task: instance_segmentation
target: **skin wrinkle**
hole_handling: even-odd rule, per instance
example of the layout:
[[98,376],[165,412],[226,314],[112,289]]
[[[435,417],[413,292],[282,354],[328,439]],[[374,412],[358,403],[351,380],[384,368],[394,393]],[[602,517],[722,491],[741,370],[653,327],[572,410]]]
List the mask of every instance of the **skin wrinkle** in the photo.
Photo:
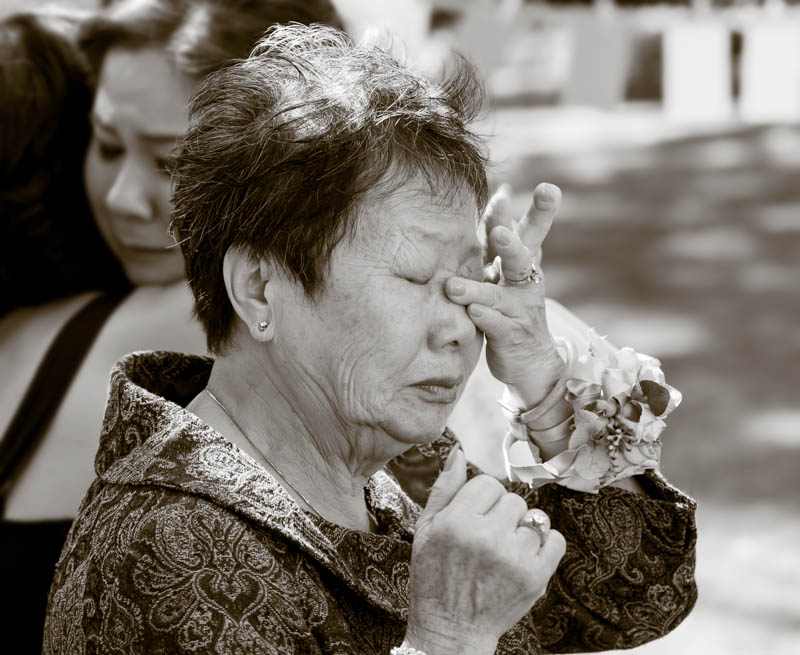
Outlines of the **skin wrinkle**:
[[[328,438],[327,432],[321,433],[313,427],[312,422],[299,410],[294,407],[299,403],[289,401],[286,394],[280,393],[290,403],[296,416],[304,425],[306,434],[324,462],[339,461],[344,462],[349,473],[353,480],[352,486],[353,490],[363,489],[367,479],[373,474],[371,463],[381,459],[374,454],[362,452],[364,443],[371,444],[380,442],[373,435],[360,444],[348,438],[331,442]],[[338,408],[339,402],[331,392],[332,388],[317,383],[318,378],[313,370],[306,370],[302,368],[292,374],[306,386],[307,397],[312,399],[321,398],[316,404],[316,408],[324,412],[326,408],[332,408],[337,431],[347,438],[354,432],[352,422]],[[339,388],[349,390],[345,394],[345,405],[359,408],[365,414],[369,415],[369,405],[361,399],[357,391],[358,385],[350,367],[341,375]],[[326,293],[340,302],[347,300],[338,289],[325,289]],[[341,483],[335,479],[330,470],[321,470],[320,475],[336,485]],[[312,476],[312,485],[325,492],[326,488],[318,483],[318,476]],[[372,429],[370,423],[355,423],[360,429]],[[302,357],[295,356],[285,363],[288,367],[292,361],[302,363]],[[349,361],[347,348],[341,355],[341,360],[345,362]],[[303,302],[313,303],[303,296],[295,299]],[[355,346],[355,340],[348,345]],[[321,319],[326,322],[325,316]]]
[[[319,434],[319,430],[313,427],[311,420],[299,408],[299,403],[281,385],[273,384],[271,376],[266,375],[267,370],[261,369],[268,384],[266,391],[260,386],[251,382],[246,385],[252,394],[263,399],[266,404],[268,392],[278,394],[290,410],[295,420],[303,426],[305,433],[290,440],[270,438],[268,442],[271,447],[265,452],[270,461],[283,461],[286,457],[311,463],[315,460],[311,451],[316,450],[320,459],[327,462],[340,461],[345,463],[352,480],[351,494],[363,488],[370,473],[361,470],[358,464],[364,463],[357,459],[355,448],[335,450],[332,446],[343,446],[344,442],[332,442],[324,438],[325,433]],[[336,476],[331,469],[324,467],[314,467],[314,472],[303,479],[316,494],[326,494],[331,485],[341,488],[342,480],[347,480],[346,476]],[[331,400],[320,385],[308,385],[306,398],[315,399],[315,391],[320,392],[327,400]],[[297,379],[314,382],[314,376]],[[339,499],[335,495],[330,499],[335,505]],[[319,403],[318,408],[324,407],[324,403]],[[344,429],[344,422],[340,420],[340,425]],[[329,484],[323,484],[323,480]]]
[[[345,463],[352,480],[352,491],[361,490],[372,472],[368,467],[366,471],[359,466],[370,460],[359,460],[355,444],[339,440],[334,441],[327,439],[327,431],[319,431],[311,417],[324,413],[326,408],[335,406],[335,400],[323,385],[318,384],[314,371],[303,366],[303,357],[291,356],[281,363],[281,367],[290,370],[289,374],[302,385],[299,393],[290,394],[284,386],[272,383],[273,377],[263,361],[258,361],[262,379],[270,384],[266,391],[257,384],[249,383],[248,390],[267,404],[270,392],[279,395],[292,414],[294,420],[303,426],[303,437],[288,440],[269,438],[270,449],[266,452],[270,460],[282,461],[286,456],[308,462],[315,461],[309,449],[316,450],[320,460],[327,462],[341,461]],[[330,468],[316,467],[313,475],[308,476],[309,487],[324,493],[331,485],[338,486],[348,477],[338,478]],[[334,411],[339,430],[345,435],[349,433],[347,422]],[[311,401],[315,411],[309,412],[303,408],[304,401]],[[295,291],[295,302],[305,302],[308,298]],[[276,311],[273,318],[280,322],[281,315]],[[272,305],[279,307],[283,304],[278,300]],[[328,485],[322,484],[320,478],[328,481]],[[350,448],[333,448],[346,445]]]
[[[368,195],[360,209],[352,240],[346,238],[334,249],[329,272],[315,302],[307,298],[300,283],[280,267],[267,265],[269,280],[262,293],[273,313],[275,337],[269,344],[254,343],[250,327],[260,320],[258,312],[237,322],[236,352],[217,360],[209,387],[230,390],[229,398],[237,398],[231,413],[250,418],[245,426],[251,438],[281,470],[325,516],[359,526],[365,515],[363,491],[367,478],[414,443],[427,443],[439,436],[479,357],[483,338],[462,307],[446,298],[444,284],[479,248],[472,215],[476,210],[474,196],[464,192],[447,208],[436,198],[424,203],[424,181],[385,199]],[[400,245],[404,251],[416,254],[414,261],[436,270],[432,282],[416,286],[393,270]],[[463,378],[451,401],[446,402],[413,385],[440,374]],[[254,306],[249,302],[236,304],[238,312]],[[250,259],[240,271],[254,270]],[[257,382],[265,377],[275,382]]]

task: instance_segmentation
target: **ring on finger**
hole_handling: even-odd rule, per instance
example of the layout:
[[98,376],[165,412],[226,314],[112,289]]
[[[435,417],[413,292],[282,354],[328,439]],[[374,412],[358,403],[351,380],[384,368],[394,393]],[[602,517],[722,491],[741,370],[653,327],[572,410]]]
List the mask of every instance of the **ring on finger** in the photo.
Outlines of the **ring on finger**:
[[539,509],[530,509],[523,516],[518,523],[518,527],[523,527],[534,530],[538,534],[540,541],[540,547],[544,547],[551,527],[549,516],[543,511]]
[[520,280],[513,280],[504,276],[505,285],[509,286],[522,287],[530,285],[532,283],[536,285],[542,282],[543,276],[536,268],[535,261],[531,258],[530,266],[531,268],[529,274],[524,278]]

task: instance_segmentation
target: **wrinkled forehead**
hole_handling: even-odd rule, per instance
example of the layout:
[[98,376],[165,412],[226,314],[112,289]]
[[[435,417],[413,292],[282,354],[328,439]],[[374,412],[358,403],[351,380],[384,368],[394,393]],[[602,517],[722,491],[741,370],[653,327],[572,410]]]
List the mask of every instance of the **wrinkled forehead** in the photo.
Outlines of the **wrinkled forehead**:
[[479,210],[475,197],[466,185],[446,189],[441,192],[434,192],[426,180],[415,179],[394,188],[377,187],[365,195],[357,210],[356,239],[377,240],[389,244],[399,239],[428,241],[430,246],[440,246],[444,248],[472,248],[477,241],[476,229],[479,218]]

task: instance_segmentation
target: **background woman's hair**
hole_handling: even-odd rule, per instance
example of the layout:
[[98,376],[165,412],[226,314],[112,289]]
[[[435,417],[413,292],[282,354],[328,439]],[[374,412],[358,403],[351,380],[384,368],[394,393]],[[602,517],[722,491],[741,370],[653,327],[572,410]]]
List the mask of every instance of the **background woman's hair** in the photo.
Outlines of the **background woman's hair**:
[[93,97],[86,76],[86,66],[74,42],[75,24],[66,16],[26,13],[11,16],[0,23],[0,203],[3,243],[0,257],[0,315],[20,306],[36,304],[87,290],[120,291],[128,286],[122,270],[96,229],[83,184],[83,162],[90,135],[88,115]]
[[190,125],[174,164],[173,235],[181,244],[195,301],[195,310],[206,331],[209,349],[220,354],[231,339],[234,317],[221,274],[224,255],[232,245],[278,263],[301,284],[310,299],[323,285],[323,277],[333,249],[347,232],[364,194],[375,189],[389,193],[415,178],[423,178],[434,197],[449,199],[463,188],[472,194],[479,212],[487,201],[486,161],[476,138],[467,128],[482,106],[484,92],[472,66],[459,59],[453,75],[438,83],[412,71],[381,48],[365,43],[355,47],[346,35],[332,28],[292,25],[273,28],[247,60],[225,68],[204,79],[190,107]]
[[94,75],[98,75],[106,52],[113,47],[139,48],[148,47],[163,47],[178,71],[191,77],[198,78],[218,69],[232,59],[246,58],[267,28],[276,23],[298,22],[303,24],[320,23],[341,27],[341,21],[330,0],[121,0],[110,4],[107,9],[85,24],[79,41],[87,57]]

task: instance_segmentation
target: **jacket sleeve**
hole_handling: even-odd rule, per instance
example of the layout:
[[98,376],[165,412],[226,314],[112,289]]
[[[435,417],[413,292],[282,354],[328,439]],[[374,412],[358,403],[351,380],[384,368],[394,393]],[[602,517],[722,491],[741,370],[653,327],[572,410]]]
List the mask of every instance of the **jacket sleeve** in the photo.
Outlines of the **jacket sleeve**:
[[[524,497],[530,507],[540,507],[550,516],[552,525],[566,537],[567,551],[549,584],[547,592],[532,609],[532,616],[541,645],[549,653],[585,652],[630,648],[663,636],[676,627],[693,608],[697,594],[694,578],[696,530],[695,521],[695,502],[656,473],[636,477],[647,494],[643,495],[614,487],[605,487],[597,494],[578,492],[553,484],[533,490],[526,485],[506,482],[507,488]],[[402,485],[422,505],[427,501],[427,494],[455,440],[453,433],[446,429],[442,436],[431,444],[414,448],[389,466]],[[470,465],[470,477],[481,472]]]
[[649,473],[639,479],[646,492],[646,496],[614,487],[602,488],[598,494],[577,492],[553,484],[532,491],[526,487],[513,489],[528,499],[529,506],[542,508],[551,518],[552,526],[562,532],[567,542],[567,551],[548,586],[546,594],[537,602],[532,611],[541,645],[547,652],[568,653],[630,648],[663,636],[675,628],[688,614],[696,602],[697,591],[694,579],[696,534],[694,501],[670,485],[659,474]]

